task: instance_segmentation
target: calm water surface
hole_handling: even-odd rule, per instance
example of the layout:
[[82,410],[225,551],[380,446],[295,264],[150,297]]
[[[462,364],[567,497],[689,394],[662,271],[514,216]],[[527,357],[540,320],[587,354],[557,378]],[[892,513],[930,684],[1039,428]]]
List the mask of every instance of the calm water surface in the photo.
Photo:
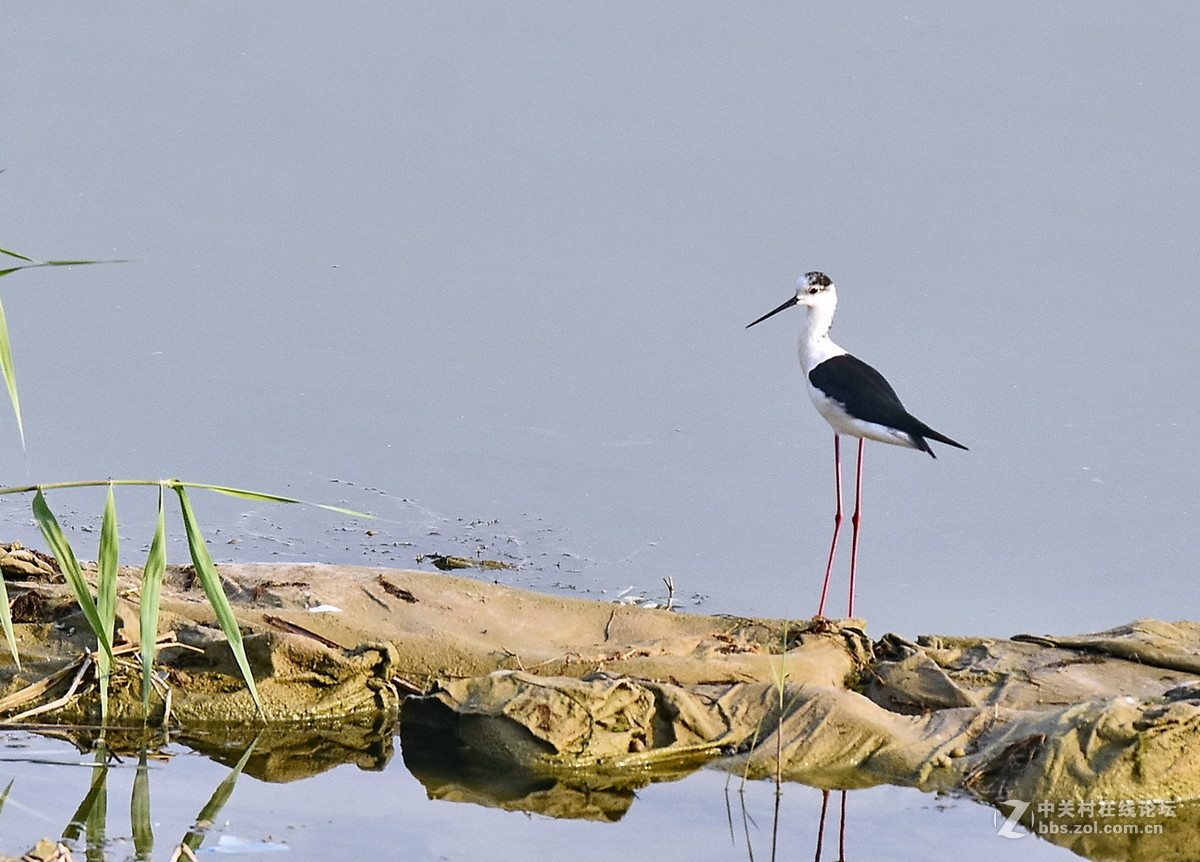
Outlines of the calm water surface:
[[[538,814],[428,799],[424,788],[396,759],[383,771],[362,771],[347,765],[294,784],[266,783],[243,774],[206,834],[199,855],[248,855],[285,860],[324,860],[352,854],[366,858],[428,860],[519,860],[569,857],[582,860],[659,858],[701,860],[743,860],[769,858],[773,840],[780,858],[809,858],[817,848],[822,800],[820,791],[797,785],[785,786],[777,815],[774,784],[742,781],[707,769],[678,782],[653,784],[641,790],[617,822],[555,819]],[[848,858],[947,860],[973,858],[1027,860],[1079,858],[1032,836],[1008,839],[995,835],[1000,822],[992,811],[967,801],[933,797],[908,789],[880,787],[849,793],[845,836]],[[81,755],[70,745],[25,734],[11,734],[0,751],[4,773],[16,779],[0,821],[7,850],[32,844],[43,835],[64,833],[95,783],[94,755]],[[229,768],[173,745],[169,763],[150,761],[149,779],[153,842],[140,845],[148,858],[166,858],[194,825],[197,814],[229,774]],[[109,765],[104,783],[108,813],[104,846],[112,861],[139,858],[129,814],[137,756]],[[839,802],[833,794],[823,838],[826,859],[837,859]],[[90,842],[87,829],[74,842],[79,859]]]
[[[128,4],[118,9],[17,1],[6,6],[0,187],[7,216],[2,246],[39,257],[129,258],[124,265],[20,273],[3,280],[29,439],[24,456],[3,410],[8,485],[90,478],[179,476],[347,504],[380,515],[378,523],[206,498],[196,502],[219,558],[312,560],[414,566],[420,553],[467,553],[521,561],[512,584],[592,595],[661,597],[669,575],[685,610],[803,616],[814,612],[832,513],[830,432],[807,402],[794,352],[798,311],[746,332],[744,325],[788,297],[797,274],[821,268],[839,284],[837,340],[887,374],[914,413],[971,448],[932,460],[907,450],[868,446],[860,611],[874,634],[1092,632],[1139,617],[1196,618],[1198,396],[1177,383],[1195,376],[1200,63],[1194,50],[1200,7],[1185,3],[850,4],[812,12],[788,3],[646,3]],[[569,845],[576,856],[649,841],[658,857],[699,858],[725,836],[723,778],[708,774],[648,790],[618,826],[567,824],[422,800],[420,788],[394,767],[377,776],[344,768],[292,788],[238,785],[236,834],[289,834],[294,849],[356,839],[427,848],[425,858],[469,858],[511,832],[514,847]],[[948,859],[958,838],[995,844],[990,811],[879,789],[851,805],[856,841],[883,857],[894,836],[930,834]],[[155,775],[155,804],[183,825],[193,814],[193,783],[218,778],[218,766],[184,756]],[[89,557],[100,495],[51,496]],[[120,496],[129,562],[149,538],[149,494]],[[789,788],[788,846],[809,846],[815,793]],[[17,836],[9,808],[0,819],[0,850],[57,828],[59,815]],[[41,546],[24,507],[5,510],[5,536]],[[286,792],[326,805],[327,814],[280,815]],[[37,768],[48,782],[74,771]]]

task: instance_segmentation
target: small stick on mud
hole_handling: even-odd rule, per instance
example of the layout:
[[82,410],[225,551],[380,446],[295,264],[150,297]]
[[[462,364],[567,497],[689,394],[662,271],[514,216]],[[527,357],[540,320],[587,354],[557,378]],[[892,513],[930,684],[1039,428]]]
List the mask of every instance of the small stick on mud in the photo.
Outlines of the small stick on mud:
[[399,689],[409,695],[420,696],[426,694],[427,689],[421,687],[406,678],[398,676],[393,676],[391,682]]
[[523,662],[518,654],[508,649],[507,647],[501,646],[501,650],[507,658],[515,659],[519,670],[524,672],[526,669]]
[[419,601],[410,591],[394,584],[382,575],[378,575],[377,582],[388,594],[407,602],[412,603]]
[[10,718],[10,722],[19,722],[27,718],[53,710],[66,705],[75,697],[78,687],[86,672],[95,663],[89,652],[78,663],[78,670],[67,691],[63,696],[56,700],[38,707],[30,709]]
[[668,591],[668,598],[665,610],[674,610],[674,598],[675,590],[672,576],[666,576],[663,579]]
[[606,642],[610,639],[611,631],[611,627],[617,613],[617,609],[613,608],[604,630],[604,641]]
[[375,595],[368,589],[364,586],[360,585],[361,591],[372,601],[386,610],[390,610],[390,609],[387,603]]
[[269,625],[280,630],[310,638],[329,648],[345,650],[344,646],[320,634],[295,623],[272,614],[263,614],[263,620]]

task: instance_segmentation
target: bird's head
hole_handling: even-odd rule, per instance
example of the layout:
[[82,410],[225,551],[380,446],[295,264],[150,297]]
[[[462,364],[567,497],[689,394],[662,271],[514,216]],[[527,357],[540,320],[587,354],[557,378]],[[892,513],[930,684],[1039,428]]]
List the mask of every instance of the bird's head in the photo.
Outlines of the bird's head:
[[807,273],[798,280],[795,295],[778,307],[747,325],[746,329],[778,313],[795,305],[803,305],[810,308],[827,309],[830,315],[836,303],[836,292],[833,282],[823,273],[814,271]]

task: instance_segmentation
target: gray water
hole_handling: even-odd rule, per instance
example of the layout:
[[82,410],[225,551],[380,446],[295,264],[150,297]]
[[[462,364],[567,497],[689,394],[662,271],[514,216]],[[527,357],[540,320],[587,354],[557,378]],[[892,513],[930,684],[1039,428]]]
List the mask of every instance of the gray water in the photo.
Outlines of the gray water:
[[[201,850],[201,859],[247,856],[291,862],[350,858],[436,860],[520,860],[570,858],[588,862],[621,859],[745,860],[770,858],[773,840],[778,858],[811,858],[818,839],[821,792],[803,786],[786,787],[776,816],[773,783],[749,782],[707,769],[682,782],[649,785],[619,822],[557,820],[538,815],[426,799],[423,789],[397,762],[382,772],[363,772],[348,766],[293,784],[266,784],[242,775]],[[1071,853],[1026,835],[1012,840],[995,835],[1002,818],[970,802],[929,796],[909,789],[881,787],[849,793],[845,837],[848,857],[887,860],[983,858],[999,861],[1071,858]],[[12,757],[38,758],[36,765],[12,765],[25,805],[13,819],[10,805],[0,823],[29,846],[41,836],[64,828],[93,784],[94,757],[34,736],[16,735],[0,751],[0,764]],[[154,859],[166,858],[192,826],[197,813],[230,770],[174,747],[170,765],[150,761],[149,774]],[[109,859],[136,858],[128,811],[137,759],[110,764],[106,778]],[[839,802],[834,793],[824,831],[824,859],[837,859]],[[226,850],[219,849],[219,836],[226,836]]]
[[[972,448],[939,456],[868,445],[858,611],[877,634],[1094,632],[1138,617],[1195,618],[1198,399],[1191,385],[1197,268],[1200,7],[1187,3],[844,4],[810,11],[792,3],[286,3],[89,6],[18,2],[5,5],[0,141],[6,248],[41,258],[129,259],[129,263],[19,273],[2,280],[29,442],[22,456],[11,415],[0,410],[0,432],[9,440],[6,483],[171,476],[273,491],[373,512],[378,522],[214,499],[196,501],[220,559],[298,559],[413,566],[419,553],[464,552],[522,562],[509,583],[592,595],[660,597],[669,575],[685,610],[804,617],[814,612],[832,519],[832,434],[807,401],[795,355],[798,310],[745,332],[744,325],[789,297],[798,274],[820,268],[839,284],[838,342],[885,372],[914,414]],[[51,495],[90,556],[100,493]],[[148,538],[149,492],[121,494],[129,562]],[[5,537],[41,545],[20,503],[5,514]]]

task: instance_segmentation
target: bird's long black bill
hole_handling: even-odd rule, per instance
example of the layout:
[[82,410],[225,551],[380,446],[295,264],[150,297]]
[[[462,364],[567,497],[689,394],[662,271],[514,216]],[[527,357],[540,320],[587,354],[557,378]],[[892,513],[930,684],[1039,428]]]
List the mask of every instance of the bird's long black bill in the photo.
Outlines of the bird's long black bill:
[[798,303],[798,297],[794,296],[778,307],[747,325],[746,328],[749,328],[769,318],[774,315],[791,307]]

